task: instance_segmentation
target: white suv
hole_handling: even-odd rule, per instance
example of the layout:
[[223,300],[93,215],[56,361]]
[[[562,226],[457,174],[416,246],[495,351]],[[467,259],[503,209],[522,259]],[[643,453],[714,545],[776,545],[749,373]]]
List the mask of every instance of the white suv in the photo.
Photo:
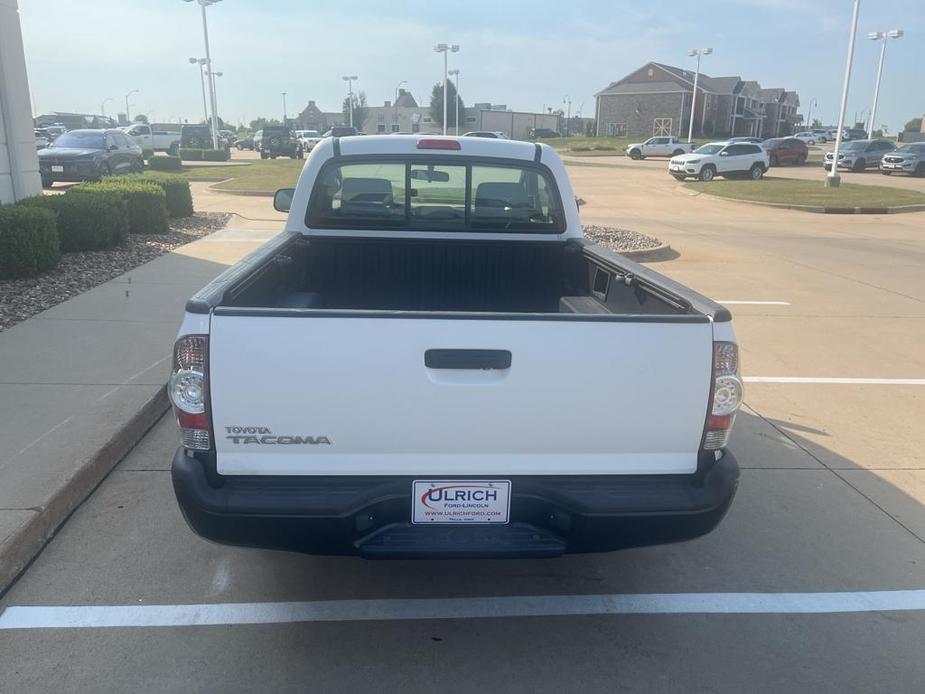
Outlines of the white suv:
[[769,167],[769,157],[767,152],[757,144],[738,142],[714,142],[702,146],[692,153],[673,157],[669,163],[668,172],[678,180],[695,177],[703,181],[710,181],[718,175],[728,178],[746,177],[755,180],[760,180]]

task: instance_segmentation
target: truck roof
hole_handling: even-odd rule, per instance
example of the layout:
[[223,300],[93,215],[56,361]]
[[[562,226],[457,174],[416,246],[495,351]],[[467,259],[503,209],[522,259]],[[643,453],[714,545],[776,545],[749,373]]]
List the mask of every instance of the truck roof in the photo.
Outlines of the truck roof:
[[545,152],[553,150],[547,145],[520,141],[489,138],[456,137],[418,134],[400,135],[349,136],[338,138],[341,155],[382,154],[420,154],[427,151],[418,148],[419,140],[459,142],[459,150],[434,149],[433,152],[447,155],[476,156],[528,160],[535,160],[538,146]]

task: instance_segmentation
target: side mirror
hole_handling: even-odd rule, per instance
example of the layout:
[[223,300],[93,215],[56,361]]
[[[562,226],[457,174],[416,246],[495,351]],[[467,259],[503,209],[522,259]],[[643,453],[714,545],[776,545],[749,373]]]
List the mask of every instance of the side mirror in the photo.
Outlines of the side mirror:
[[295,188],[285,188],[275,191],[273,204],[275,210],[282,212],[289,212],[291,207],[293,197],[295,192]]
[[114,144],[110,144],[108,148],[108,151],[116,151],[118,148],[118,146]]
[[720,156],[728,156],[729,154],[729,152],[727,151],[722,151],[721,153],[720,151]]

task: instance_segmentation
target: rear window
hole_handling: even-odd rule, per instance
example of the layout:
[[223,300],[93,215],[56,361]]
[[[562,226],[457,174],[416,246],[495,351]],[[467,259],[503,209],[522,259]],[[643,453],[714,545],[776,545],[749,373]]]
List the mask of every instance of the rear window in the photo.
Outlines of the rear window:
[[566,227],[559,194],[548,172],[537,166],[509,163],[468,162],[461,159],[447,162],[433,159],[416,160],[360,161],[328,164],[322,171],[313,190],[305,223],[312,228],[380,228],[413,230],[478,231],[502,231],[540,233],[561,233]]

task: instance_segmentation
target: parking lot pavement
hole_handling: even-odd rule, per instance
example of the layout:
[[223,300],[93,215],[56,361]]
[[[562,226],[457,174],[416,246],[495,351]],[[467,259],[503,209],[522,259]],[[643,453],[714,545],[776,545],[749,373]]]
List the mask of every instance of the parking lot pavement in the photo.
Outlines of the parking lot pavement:
[[[925,674],[920,644],[925,633],[925,431],[921,426],[925,388],[925,252],[918,216],[833,218],[682,195],[656,171],[574,166],[571,172],[585,223],[612,224],[654,233],[680,252],[679,258],[652,267],[730,305],[743,352],[746,398],[731,445],[742,467],[740,491],[727,518],[712,535],[684,544],[551,560],[374,562],[222,547],[204,542],[187,530],[173,499],[167,465],[177,440],[170,421],[162,421],[77,512],[0,603],[0,608],[91,606],[89,612],[9,610],[0,614],[0,682],[11,691],[367,691],[541,691],[918,692]],[[830,608],[808,614],[822,601]]]

